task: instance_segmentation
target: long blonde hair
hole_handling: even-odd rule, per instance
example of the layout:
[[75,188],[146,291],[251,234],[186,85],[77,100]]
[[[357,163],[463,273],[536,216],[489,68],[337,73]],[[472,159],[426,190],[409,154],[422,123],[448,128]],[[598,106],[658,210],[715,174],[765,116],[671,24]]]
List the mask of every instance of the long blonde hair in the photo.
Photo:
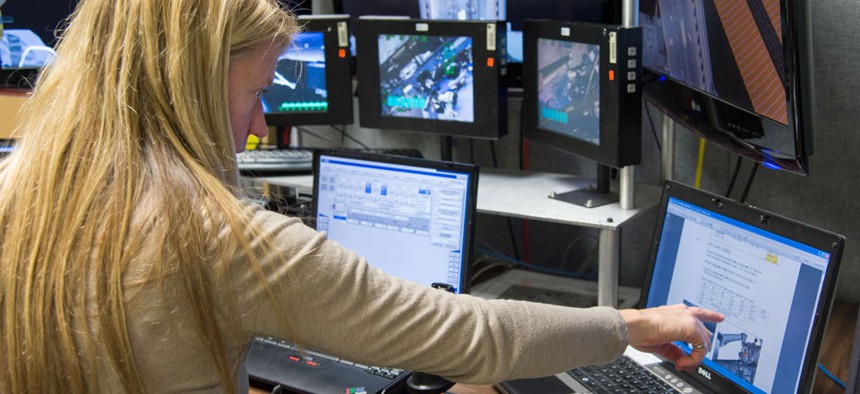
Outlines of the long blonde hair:
[[[248,220],[236,195],[237,174],[227,104],[227,78],[230,61],[259,47],[284,48],[298,28],[294,18],[273,0],[82,0],[60,40],[54,64],[44,70],[36,88],[22,112],[17,150],[0,164],[0,366],[0,392],[92,392],[98,388],[99,372],[85,366],[81,358],[94,357],[93,343],[82,343],[76,328],[98,333],[98,345],[103,347],[126,392],[142,392],[144,385],[134,360],[127,325],[123,274],[132,258],[148,262],[153,278],[168,272],[181,276],[181,294],[193,304],[195,325],[210,348],[225,390],[234,391],[237,366],[229,363],[215,316],[209,275],[200,262],[202,256],[212,256],[211,235],[201,230],[213,220],[228,225],[240,235]],[[145,240],[165,247],[151,256],[139,256],[137,245]],[[91,305],[97,305],[96,327],[76,327],[81,318],[93,314]],[[240,237],[236,245],[252,255],[247,239]]]

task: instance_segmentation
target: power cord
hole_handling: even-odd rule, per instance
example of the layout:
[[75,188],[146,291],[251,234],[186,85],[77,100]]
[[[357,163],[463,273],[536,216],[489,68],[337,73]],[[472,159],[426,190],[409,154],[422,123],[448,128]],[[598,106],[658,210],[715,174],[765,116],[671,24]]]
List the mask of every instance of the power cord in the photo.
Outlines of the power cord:
[[822,371],[824,374],[838,385],[844,389],[846,389],[846,384],[828,370],[820,363],[818,363],[818,369]]

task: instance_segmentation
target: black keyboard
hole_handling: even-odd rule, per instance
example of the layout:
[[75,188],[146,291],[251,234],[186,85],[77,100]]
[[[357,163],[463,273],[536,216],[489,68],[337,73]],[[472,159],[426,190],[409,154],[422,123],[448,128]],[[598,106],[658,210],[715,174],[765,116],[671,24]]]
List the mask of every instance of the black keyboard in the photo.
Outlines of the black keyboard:
[[[246,151],[237,154],[237,164],[241,174],[251,176],[282,175],[308,173],[312,172],[313,160],[313,148],[287,148],[285,149],[261,149]],[[419,150],[407,148],[369,148],[367,149],[352,149],[357,151],[419,158],[423,157]]]
[[257,337],[253,342],[246,357],[245,363],[252,385],[270,387],[280,386],[282,392],[291,393],[349,393],[351,389],[369,394],[379,394],[402,391],[411,372],[402,370],[360,364],[308,349],[303,353],[294,345],[288,342],[271,338]]
[[568,374],[592,392],[602,394],[607,393],[678,393],[674,388],[626,356],[623,356],[611,364],[583,367],[569,371]]

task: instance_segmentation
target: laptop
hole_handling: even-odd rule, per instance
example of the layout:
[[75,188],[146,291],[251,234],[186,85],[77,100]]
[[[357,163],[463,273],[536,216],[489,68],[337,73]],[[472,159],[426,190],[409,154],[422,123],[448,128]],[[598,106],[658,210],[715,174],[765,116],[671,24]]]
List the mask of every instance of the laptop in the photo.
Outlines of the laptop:
[[[652,307],[682,303],[720,311],[727,317],[723,322],[705,324],[712,335],[712,345],[703,363],[692,373],[676,372],[672,364],[656,356],[629,348],[621,359],[608,365],[581,368],[546,378],[505,381],[497,387],[507,394],[544,393],[635,392],[641,388],[646,392],[717,393],[803,393],[811,391],[819,349],[835,291],[838,268],[844,245],[844,237],[763,210],[670,181],[664,190],[640,305]],[[677,343],[689,354],[690,344]],[[634,381],[626,375],[642,372]]]
[[[314,155],[314,215],[316,228],[345,247],[366,258],[369,263],[389,274],[457,293],[467,293],[469,289],[469,270],[477,196],[478,168],[474,165],[357,151],[315,150]],[[363,365],[310,349],[303,354],[292,344],[276,338],[256,338],[245,361],[252,383],[270,386],[280,385],[283,391],[317,393],[374,393],[395,392],[402,389],[410,372],[375,366]]]

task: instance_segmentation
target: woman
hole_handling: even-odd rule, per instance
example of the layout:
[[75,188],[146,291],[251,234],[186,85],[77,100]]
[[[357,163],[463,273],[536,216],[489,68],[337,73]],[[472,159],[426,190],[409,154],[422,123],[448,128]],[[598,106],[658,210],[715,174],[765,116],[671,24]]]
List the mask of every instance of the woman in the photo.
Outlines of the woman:
[[[296,20],[269,0],[83,0],[62,38],[55,63],[46,70],[24,111],[17,150],[0,165],[0,286],[0,392],[196,392],[245,390],[247,379],[241,374],[243,353],[254,334],[281,337],[364,363],[426,371],[464,382],[492,382],[512,378],[546,375],[584,364],[611,361],[629,344],[671,357],[679,368],[691,368],[701,360],[710,337],[699,320],[720,321],[718,313],[680,306],[640,311],[605,308],[578,309],[450,295],[386,276],[297,221],[240,202],[235,158],[249,134],[266,135],[259,95],[271,80],[276,59],[297,29]],[[688,357],[669,342],[680,339],[701,346]],[[453,361],[437,354],[447,348],[459,348],[467,356]]]

